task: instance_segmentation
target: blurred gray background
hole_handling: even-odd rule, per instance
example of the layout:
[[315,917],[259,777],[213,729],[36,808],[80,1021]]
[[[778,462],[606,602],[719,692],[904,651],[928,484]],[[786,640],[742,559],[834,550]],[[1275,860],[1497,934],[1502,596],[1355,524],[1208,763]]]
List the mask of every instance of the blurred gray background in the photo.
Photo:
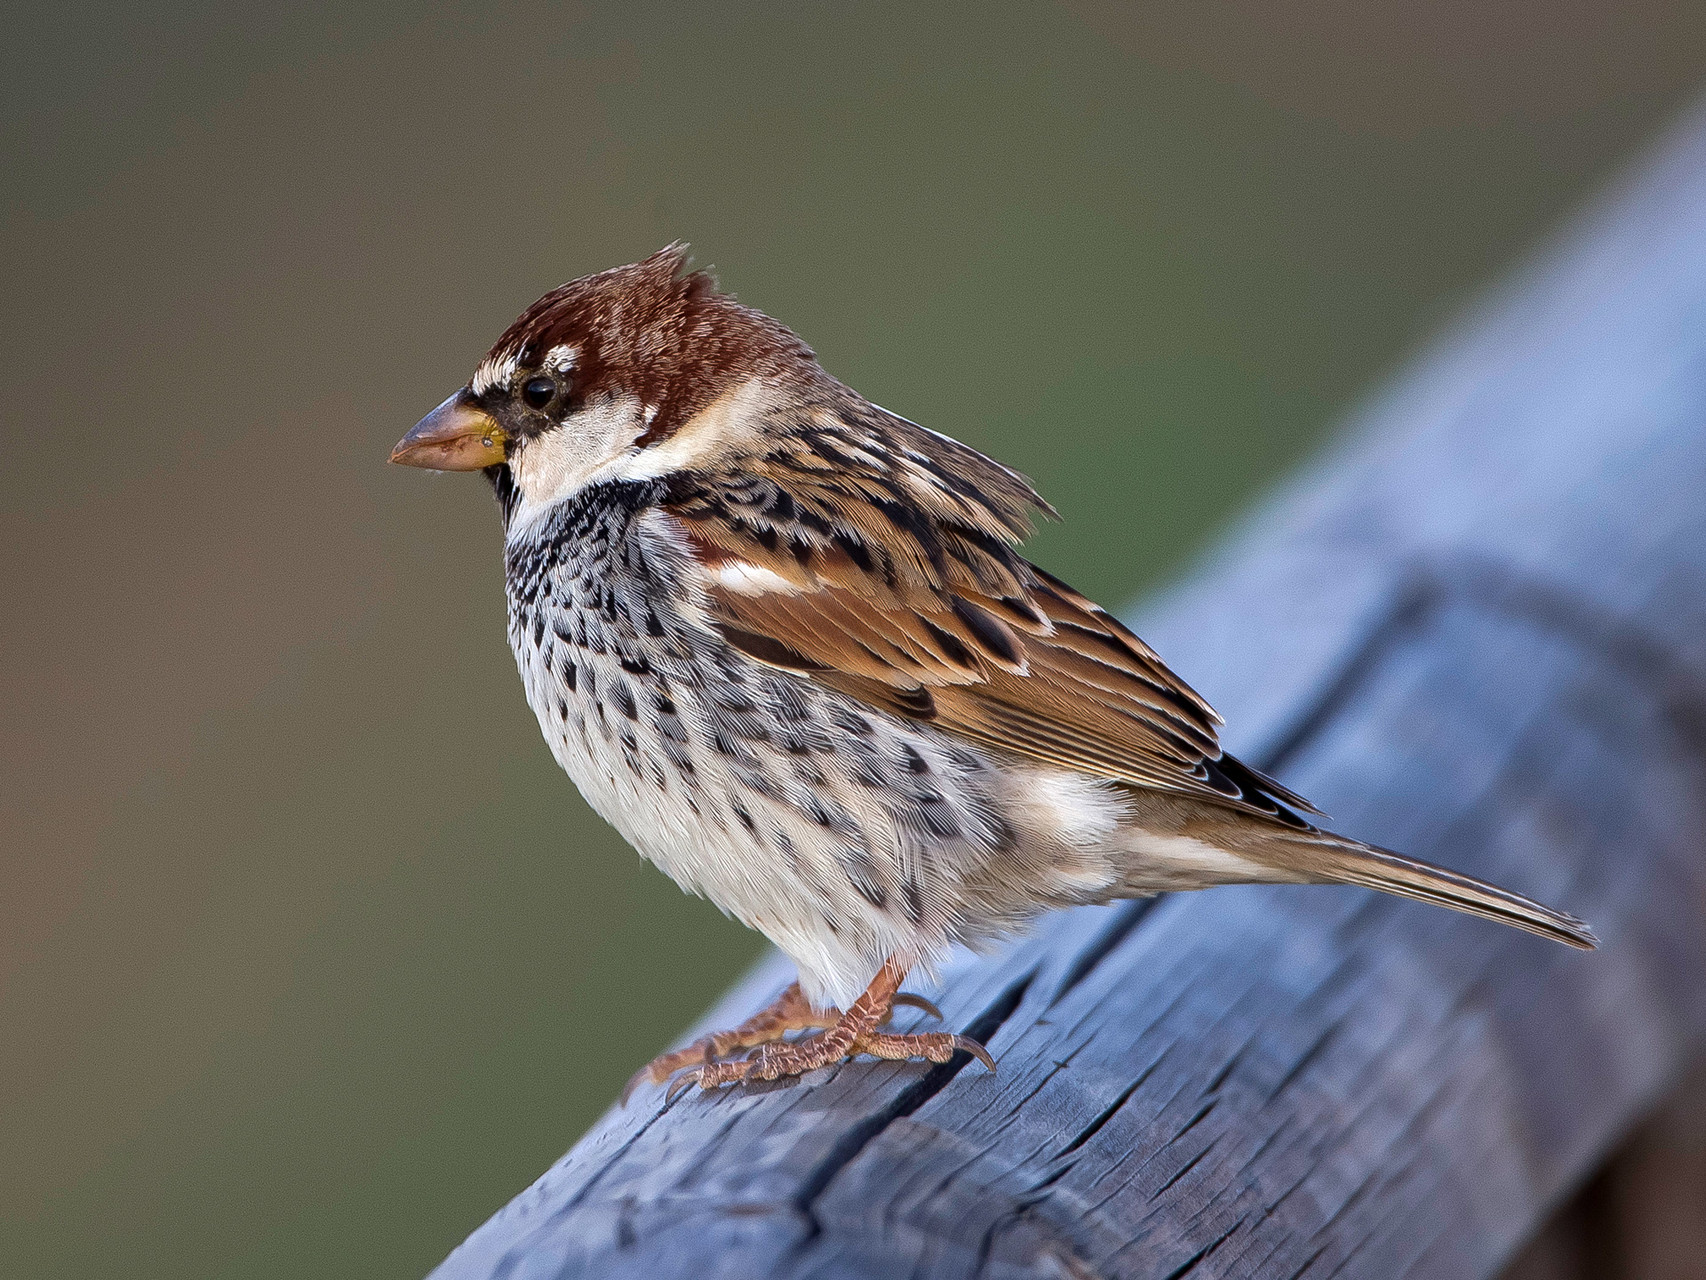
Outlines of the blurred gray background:
[[399,434],[457,384],[514,313],[551,285],[685,239],[740,297],[797,327],[832,371],[887,406],[999,455],[1031,474],[1067,517],[1034,541],[1035,558],[1111,604],[1156,583],[1319,439],[1349,403],[1622,162],[1706,82],[1706,6],[1654,1],[1118,5],[687,5],[12,6],[3,43],[3,465],[0,471],[0,1268],[10,1277],[417,1276],[564,1150],[629,1074],[758,953],[758,941],[645,866],[590,814],[544,750],[505,645],[497,521],[484,484],[384,466]]

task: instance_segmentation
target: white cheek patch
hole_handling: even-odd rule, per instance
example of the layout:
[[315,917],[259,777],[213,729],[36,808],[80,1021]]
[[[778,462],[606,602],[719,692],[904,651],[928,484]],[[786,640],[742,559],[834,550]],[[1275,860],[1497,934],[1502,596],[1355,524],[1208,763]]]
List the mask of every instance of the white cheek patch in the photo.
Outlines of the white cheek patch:
[[632,443],[642,429],[638,404],[632,397],[602,401],[570,416],[559,426],[539,436],[519,441],[508,460],[521,500],[511,520],[511,536],[557,504],[598,479],[615,478],[615,464],[631,452]]
[[[737,446],[754,438],[760,429],[768,388],[755,377],[717,400],[662,442],[640,449],[634,445],[658,413],[658,406],[644,406],[633,396],[604,401],[576,413],[552,431],[519,443],[508,459],[522,500],[511,520],[512,535],[556,503],[593,483],[648,480],[721,458]],[[794,589],[787,580],[770,573],[773,582],[749,578],[745,591]],[[547,362],[556,354],[572,360],[577,353],[567,345],[547,352]]]

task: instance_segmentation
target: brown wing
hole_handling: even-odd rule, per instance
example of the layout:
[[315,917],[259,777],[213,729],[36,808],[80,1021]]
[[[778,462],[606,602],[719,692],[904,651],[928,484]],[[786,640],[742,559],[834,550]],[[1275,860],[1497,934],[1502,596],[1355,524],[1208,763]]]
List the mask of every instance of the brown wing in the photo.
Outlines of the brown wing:
[[795,671],[897,715],[925,721],[987,747],[1137,786],[1194,794],[1296,822],[1285,806],[1314,813],[1306,801],[1221,753],[1215,732],[1220,717],[1142,641],[1098,606],[1016,554],[1012,544],[1028,530],[1028,506],[1046,507],[1022,478],[962,445],[869,407],[863,417],[829,413],[778,436],[775,449],[732,474],[678,480],[668,509],[680,523],[704,571],[711,621],[731,643],[760,662]]

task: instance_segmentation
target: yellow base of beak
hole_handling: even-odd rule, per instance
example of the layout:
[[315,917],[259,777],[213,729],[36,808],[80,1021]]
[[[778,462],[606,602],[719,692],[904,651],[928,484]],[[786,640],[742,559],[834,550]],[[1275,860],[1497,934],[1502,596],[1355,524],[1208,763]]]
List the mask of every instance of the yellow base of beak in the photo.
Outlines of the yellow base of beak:
[[475,402],[466,388],[449,397],[416,424],[395,446],[389,459],[392,463],[445,471],[473,471],[503,462],[505,437],[498,420]]

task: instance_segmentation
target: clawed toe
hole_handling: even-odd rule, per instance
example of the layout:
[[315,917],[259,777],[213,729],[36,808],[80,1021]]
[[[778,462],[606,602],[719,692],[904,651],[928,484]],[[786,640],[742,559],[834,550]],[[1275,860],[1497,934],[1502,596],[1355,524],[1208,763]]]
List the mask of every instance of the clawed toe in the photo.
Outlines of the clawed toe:
[[[936,1064],[948,1063],[957,1051],[968,1053],[993,1073],[997,1066],[986,1048],[973,1038],[946,1032],[894,1034],[877,1031],[897,1006],[916,1008],[939,1020],[942,1012],[926,997],[897,991],[906,967],[891,958],[863,995],[845,1012],[812,1010],[796,983],[785,991],[773,1004],[733,1031],[718,1033],[655,1059],[631,1079],[621,1094],[623,1103],[641,1082],[668,1083],[665,1101],[672,1102],[694,1084],[707,1091],[734,1083],[764,1081],[802,1074],[863,1055],[897,1061],[921,1059]],[[785,1034],[810,1029],[813,1033],[790,1042]],[[742,1059],[731,1055],[749,1049]]]
[[894,1035],[870,1032],[847,1047],[844,1037],[832,1032],[811,1036],[797,1042],[764,1044],[743,1060],[706,1062],[683,1072],[670,1082],[665,1101],[672,1101],[695,1083],[707,1092],[728,1084],[767,1081],[801,1074],[866,1055],[885,1060],[922,1060],[937,1064],[948,1063],[956,1052],[966,1052],[994,1073],[997,1066],[985,1046],[970,1037],[949,1033]]
[[766,1045],[759,1048],[743,1060],[707,1062],[683,1072],[671,1081],[665,1095],[666,1103],[671,1102],[692,1085],[697,1084],[705,1091],[713,1090],[724,1085],[746,1081],[775,1079],[782,1075],[796,1073],[782,1069],[769,1069],[772,1046]]
[[694,1068],[683,1073],[671,1081],[665,1093],[665,1100],[666,1104],[672,1103],[683,1092],[694,1084],[700,1082],[701,1068]]
[[[636,1088],[643,1083],[663,1084],[684,1068],[710,1064],[746,1050],[779,1040],[789,1033],[802,1030],[821,1030],[835,1025],[841,1015],[838,1010],[814,1011],[796,983],[788,987],[770,1004],[736,1028],[700,1038],[687,1047],[660,1055],[632,1076],[619,1095],[619,1104],[624,1106]],[[685,1079],[696,1078],[690,1073]]]
[[954,1047],[969,1054],[978,1061],[992,1074],[996,1074],[996,1063],[992,1056],[984,1045],[975,1039],[961,1035],[954,1035]]
[[934,1003],[922,996],[912,993],[901,992],[896,994],[893,1000],[894,1006],[903,1006],[915,1008],[921,1010],[933,1018],[940,1020],[944,1017],[940,1010]]
[[995,1062],[984,1046],[972,1038],[957,1034],[937,1032],[905,1035],[894,1035],[873,1033],[861,1038],[854,1052],[888,1060],[903,1060],[920,1059],[938,1064],[947,1063],[956,1052],[963,1051],[977,1059],[993,1074],[996,1069]]

